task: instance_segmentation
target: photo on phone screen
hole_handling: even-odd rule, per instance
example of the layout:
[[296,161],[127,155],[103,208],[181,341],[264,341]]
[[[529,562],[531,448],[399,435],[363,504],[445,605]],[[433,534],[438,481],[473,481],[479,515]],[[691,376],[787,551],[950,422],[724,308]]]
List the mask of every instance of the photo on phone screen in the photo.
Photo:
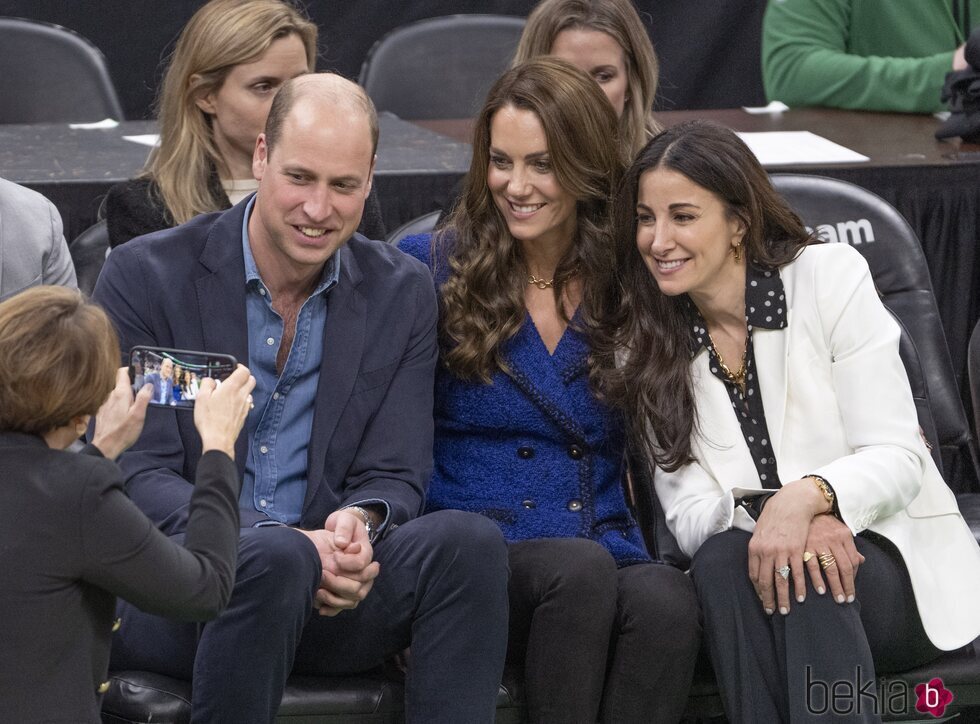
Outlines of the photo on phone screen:
[[129,371],[134,393],[138,392],[147,384],[154,386],[150,404],[159,407],[193,407],[201,382],[206,378],[211,378],[220,383],[234,372],[238,362],[230,355],[143,346],[138,346],[131,349]]

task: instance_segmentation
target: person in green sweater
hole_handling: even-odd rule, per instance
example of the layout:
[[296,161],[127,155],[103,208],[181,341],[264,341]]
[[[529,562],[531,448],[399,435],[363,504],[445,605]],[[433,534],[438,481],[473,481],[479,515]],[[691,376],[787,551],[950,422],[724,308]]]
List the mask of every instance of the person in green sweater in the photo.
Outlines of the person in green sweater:
[[824,106],[852,109],[926,113],[945,109],[939,97],[946,73],[965,68],[964,40],[980,20],[980,0],[770,0],[763,21],[762,54],[763,78],[767,97],[794,106]]

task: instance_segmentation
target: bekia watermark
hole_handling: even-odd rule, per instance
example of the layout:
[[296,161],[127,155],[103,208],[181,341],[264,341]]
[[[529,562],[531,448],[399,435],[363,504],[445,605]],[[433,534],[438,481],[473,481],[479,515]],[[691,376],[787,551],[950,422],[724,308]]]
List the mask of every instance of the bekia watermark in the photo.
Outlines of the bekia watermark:
[[857,666],[853,680],[837,680],[829,682],[814,676],[810,666],[805,666],[806,709],[811,715],[845,716],[872,713],[882,716],[906,716],[911,712],[918,712],[927,716],[905,720],[909,722],[933,722],[944,716],[946,709],[955,698],[952,692],[944,686],[942,679],[936,677],[927,682],[913,684],[897,679],[890,680],[869,678],[861,667]]

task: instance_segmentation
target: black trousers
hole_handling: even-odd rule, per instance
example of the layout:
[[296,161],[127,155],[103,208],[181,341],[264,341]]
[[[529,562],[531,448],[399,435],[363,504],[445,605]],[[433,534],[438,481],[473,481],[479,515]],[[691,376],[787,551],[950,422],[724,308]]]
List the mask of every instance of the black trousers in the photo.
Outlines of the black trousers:
[[212,724],[264,724],[274,719],[289,672],[318,675],[351,674],[379,667],[386,657],[411,645],[411,660],[406,682],[405,719],[412,724],[493,723],[504,660],[507,610],[507,551],[498,527],[483,516],[457,511],[440,511],[411,520],[388,533],[373,551],[382,568],[369,595],[354,609],[329,618],[313,614],[313,601],[321,576],[320,556],[306,537],[284,527],[249,528],[242,531],[235,587],[228,608],[216,619],[202,626],[178,623],[144,613],[120,601],[122,625],[113,642],[111,669],[143,669],[193,681],[192,722]]
[[883,703],[873,700],[876,667],[879,672],[901,671],[926,663],[943,653],[934,647],[923,630],[905,564],[891,542],[868,531],[855,539],[857,549],[866,558],[855,579],[855,603],[837,604],[829,592],[818,596],[807,577],[806,601],[801,604],[792,599],[789,615],[766,614],[748,576],[748,544],[752,534],[739,530],[728,530],[706,540],[693,559],[691,572],[703,613],[705,634],[728,720],[733,724],[768,722],[879,722]]
[[640,564],[619,569],[606,549],[594,541],[577,538],[534,539],[510,545],[510,631],[508,658],[511,663],[524,666],[529,723],[552,722],[593,724],[598,720],[619,724],[662,722],[676,723],[684,711],[700,641],[701,630],[694,588],[685,573],[664,564]]

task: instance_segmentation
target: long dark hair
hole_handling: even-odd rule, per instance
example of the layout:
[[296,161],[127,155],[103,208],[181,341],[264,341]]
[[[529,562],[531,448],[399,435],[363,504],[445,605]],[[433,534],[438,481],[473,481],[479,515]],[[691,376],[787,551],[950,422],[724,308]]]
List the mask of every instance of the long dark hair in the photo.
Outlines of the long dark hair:
[[647,144],[625,174],[616,199],[614,212],[616,263],[602,278],[603,312],[593,333],[593,374],[606,398],[625,412],[630,441],[635,450],[645,452],[650,462],[670,471],[692,461],[690,440],[696,424],[691,377],[690,335],[684,294],[672,297],[663,294],[642,260],[636,244],[636,206],[640,179],[646,172],[663,167],[682,174],[693,182],[716,195],[747,228],[743,240],[747,261],[762,268],[777,269],[793,260],[813,238],[800,220],[773,188],[765,171],[747,146],[731,130],[707,121],[690,121],[664,131]]
[[448,258],[449,276],[441,288],[440,334],[445,366],[458,377],[489,382],[496,370],[507,370],[500,346],[517,333],[526,315],[524,300],[528,273],[518,244],[496,206],[487,182],[491,121],[496,112],[507,106],[534,112],[544,129],[555,177],[561,188],[576,198],[577,227],[573,243],[554,271],[554,294],[563,315],[562,293],[570,279],[577,274],[583,283],[580,313],[585,328],[594,328],[595,280],[612,261],[611,211],[613,194],[624,167],[617,135],[617,115],[593,79],[567,62],[554,58],[538,58],[508,70],[493,86],[476,123],[472,146],[473,154],[462,197],[443,229],[434,239],[433,260]]

